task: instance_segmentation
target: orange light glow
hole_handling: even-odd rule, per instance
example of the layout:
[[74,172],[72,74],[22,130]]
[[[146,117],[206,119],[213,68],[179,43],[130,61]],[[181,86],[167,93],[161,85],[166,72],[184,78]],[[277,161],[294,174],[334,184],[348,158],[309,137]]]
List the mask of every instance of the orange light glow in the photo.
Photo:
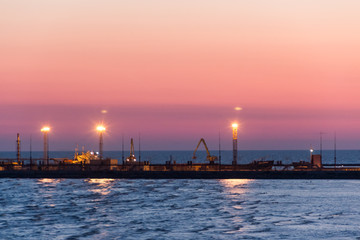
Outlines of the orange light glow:
[[48,126],[44,127],[41,129],[41,132],[49,132],[50,131],[50,127],[46,127]]
[[106,129],[104,126],[100,125],[98,126],[97,126],[96,130],[100,132],[104,132]]

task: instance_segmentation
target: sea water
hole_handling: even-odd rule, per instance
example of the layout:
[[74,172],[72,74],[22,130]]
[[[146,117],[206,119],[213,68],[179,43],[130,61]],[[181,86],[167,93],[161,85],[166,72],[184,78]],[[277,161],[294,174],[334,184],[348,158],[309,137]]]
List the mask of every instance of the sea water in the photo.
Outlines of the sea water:
[[[0,239],[215,239],[360,239],[360,193],[359,188],[360,180],[261,180],[241,179],[219,180],[188,180],[96,179],[9,179],[0,179]],[[244,162],[263,157],[269,160],[296,161],[309,159],[307,151],[241,151],[239,155]],[[192,156],[192,152],[143,152],[141,156],[151,158],[162,163],[172,155],[173,160],[186,161]],[[338,151],[338,163],[359,163],[359,151]],[[333,163],[332,151],[324,151],[325,162]],[[225,163],[231,161],[231,151],[223,153]],[[66,152],[51,152],[52,157],[63,157]],[[121,157],[121,153],[117,152],[112,157]],[[1,153],[2,157],[14,153]],[[41,152],[36,153],[41,157]],[[68,152],[70,158],[72,153]]]
[[115,179],[0,179],[0,239],[149,239],[353,239],[360,239],[360,208],[359,180],[255,180],[243,179],[221,180],[141,180]]

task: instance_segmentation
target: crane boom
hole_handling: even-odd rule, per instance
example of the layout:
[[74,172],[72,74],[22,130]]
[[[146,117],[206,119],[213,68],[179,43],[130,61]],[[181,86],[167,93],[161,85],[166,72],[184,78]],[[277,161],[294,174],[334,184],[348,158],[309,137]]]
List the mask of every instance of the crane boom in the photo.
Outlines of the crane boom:
[[206,150],[207,156],[208,157],[206,157],[209,162],[210,160],[210,164],[213,164],[214,162],[214,161],[218,160],[217,156],[211,156],[205,141],[202,137],[197,145],[196,149],[194,150],[193,157],[191,158],[195,159],[197,158],[196,155],[196,153],[201,143],[203,143],[204,146]]

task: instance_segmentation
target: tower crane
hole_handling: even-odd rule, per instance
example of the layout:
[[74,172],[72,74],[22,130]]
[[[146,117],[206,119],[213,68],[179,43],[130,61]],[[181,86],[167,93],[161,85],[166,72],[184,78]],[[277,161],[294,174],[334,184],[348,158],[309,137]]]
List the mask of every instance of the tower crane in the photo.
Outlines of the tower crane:
[[211,156],[205,141],[203,138],[201,138],[193,154],[193,155],[192,159],[196,159],[197,157],[196,158],[196,153],[201,143],[203,143],[205,147],[207,155],[206,159],[208,160],[210,164],[214,164],[214,162],[218,160],[218,157],[216,156]]

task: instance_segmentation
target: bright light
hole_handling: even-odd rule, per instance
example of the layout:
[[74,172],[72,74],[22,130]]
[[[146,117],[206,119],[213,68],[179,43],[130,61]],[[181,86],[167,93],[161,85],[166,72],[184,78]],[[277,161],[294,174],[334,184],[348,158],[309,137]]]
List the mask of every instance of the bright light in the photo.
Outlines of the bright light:
[[41,132],[49,132],[50,131],[50,127],[43,127],[41,130]]
[[97,126],[96,130],[100,132],[102,132],[106,130],[104,126],[100,125],[98,126]]
[[311,154],[314,150],[312,149],[310,149]]
[[238,124],[237,123],[233,123],[232,126],[234,128],[238,128]]
[[240,107],[235,107],[234,109],[237,111],[241,111],[243,109]]

